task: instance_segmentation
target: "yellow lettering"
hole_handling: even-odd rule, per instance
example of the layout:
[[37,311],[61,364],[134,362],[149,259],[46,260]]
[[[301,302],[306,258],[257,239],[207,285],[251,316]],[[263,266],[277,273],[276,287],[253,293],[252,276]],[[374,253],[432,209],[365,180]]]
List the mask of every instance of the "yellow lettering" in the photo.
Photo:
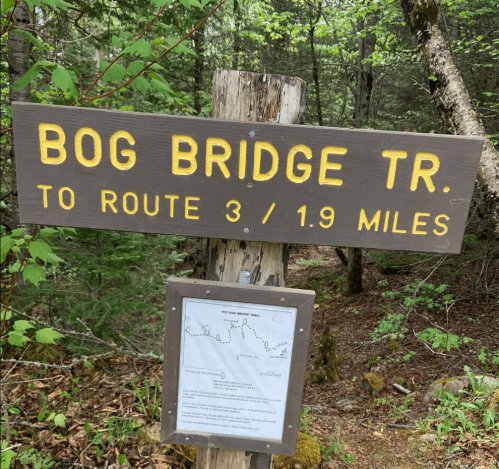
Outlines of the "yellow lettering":
[[301,163],[297,164],[296,168],[304,173],[300,176],[296,176],[293,171],[294,164],[294,160],[297,153],[303,153],[306,159],[312,159],[312,152],[310,148],[305,145],[295,145],[288,153],[287,165],[287,169],[286,173],[289,180],[296,183],[301,183],[305,181],[310,177],[311,171],[311,165],[309,164]]
[[393,233],[405,233],[408,231],[404,230],[401,230],[397,229],[398,217],[399,213],[397,210],[394,215],[394,218],[392,230]]
[[[270,179],[277,173],[279,160],[277,151],[273,145],[267,142],[256,141],[254,149],[254,158],[253,179],[256,181],[265,181]],[[272,158],[272,165],[270,169],[267,173],[261,173],[261,155],[263,149],[269,152]]]
[[[321,209],[320,214],[320,215],[324,220],[328,220],[330,222],[326,223],[322,221],[319,222],[320,226],[324,228],[328,228],[332,226],[334,221],[334,213],[335,213],[333,208],[328,206],[326,206]],[[329,211],[329,215],[325,214]]]
[[231,222],[235,222],[240,219],[240,214],[241,204],[236,200],[231,200],[226,204],[226,208],[228,208],[232,205],[233,205],[237,206],[231,211],[234,213],[234,216],[229,216],[229,214],[226,214],[226,218]]
[[119,130],[112,135],[110,139],[110,158],[112,165],[116,168],[120,170],[127,170],[131,169],[134,165],[136,161],[136,154],[134,150],[130,149],[121,149],[120,155],[127,158],[127,162],[120,162],[117,157],[117,143],[118,139],[125,139],[131,146],[135,145],[135,141],[131,134],[123,130]]
[[[430,153],[418,153],[416,154],[410,188],[412,192],[417,189],[418,182],[420,177],[424,180],[429,191],[434,193],[435,187],[431,179],[431,177],[438,171],[440,164],[439,158],[435,155]],[[432,167],[427,169],[422,169],[421,164],[423,160],[432,161]]]
[[[206,145],[206,176],[211,178],[213,169],[213,163],[217,163],[221,171],[225,178],[230,178],[230,174],[225,162],[231,155],[231,148],[229,144],[226,140],[219,138],[207,138]],[[213,150],[214,145],[220,147],[224,149],[224,154],[214,154]]]
[[[102,154],[102,149],[101,140],[99,134],[95,130],[85,127],[78,130],[75,136],[75,154],[77,159],[83,166],[88,167],[93,167],[99,164],[101,160]],[[84,157],[82,147],[82,138],[87,135],[92,137],[94,141],[94,157],[89,160]]]
[[407,156],[407,152],[404,151],[386,150],[382,152],[382,156],[386,158],[390,158],[390,163],[389,167],[387,183],[386,187],[389,189],[393,189],[395,177],[396,172],[397,160],[400,159],[405,159]]
[[48,185],[37,185],[37,188],[42,189],[43,193],[42,194],[43,200],[43,204],[44,208],[47,208],[48,206],[48,202],[47,191],[50,189],[52,189],[52,186]]
[[[65,139],[65,134],[62,128],[55,124],[41,123],[39,126],[39,138],[40,146],[41,162],[44,164],[58,165],[64,162],[66,158],[66,151],[64,147]],[[47,131],[52,131],[58,133],[58,138],[55,140],[47,140]],[[59,151],[59,155],[55,157],[48,157],[48,148],[54,149]]]
[[[123,209],[125,213],[130,214],[134,214],[137,212],[138,208],[138,198],[136,194],[132,192],[126,192],[123,196]],[[132,209],[131,211],[128,207],[127,198],[132,197],[134,204]]]
[[300,226],[302,226],[302,228],[305,224],[306,212],[306,205],[303,205],[296,211],[301,215],[300,220]]
[[189,214],[189,211],[194,210],[192,211],[197,211],[199,207],[189,205],[190,200],[191,201],[198,201],[201,199],[198,197],[186,197],[185,200],[185,218],[188,219],[199,219],[199,216]]
[[327,170],[340,170],[342,166],[340,163],[334,163],[328,162],[328,156],[332,154],[335,155],[343,155],[347,153],[347,148],[341,147],[334,147],[332,146],[323,148],[321,154],[321,159],[319,177],[319,184],[324,185],[329,185],[340,186],[344,183],[341,179],[333,178],[327,178],[326,175]]
[[[104,214],[106,211],[106,205],[110,205],[109,206],[114,213],[117,213],[117,210],[114,205],[117,199],[117,195],[114,191],[106,190],[101,190],[101,209]],[[106,197],[107,195],[111,195],[111,199],[107,199]]]
[[170,201],[170,218],[173,218],[174,214],[174,201],[180,197],[176,195],[165,195],[164,197],[169,199]]
[[[68,187],[62,187],[59,191],[59,203],[62,208],[68,210],[72,209],[74,206],[75,201],[74,200],[74,194],[73,190]],[[65,204],[63,200],[63,193],[67,191],[70,195],[70,202],[69,204]]]
[[448,232],[448,226],[438,220],[441,218],[445,218],[447,221],[451,218],[444,214],[441,214],[436,217],[435,218],[435,223],[440,227],[444,229],[441,231],[433,230],[433,231],[436,235],[441,236]]
[[385,216],[383,231],[383,232],[387,232],[388,228],[390,215],[390,211],[386,211]]
[[262,221],[262,224],[265,224],[273,210],[276,204],[275,205],[275,201],[274,203],[272,203],[267,213]]
[[[172,135],[172,173],[176,175],[189,175],[194,173],[197,168],[196,156],[198,148],[196,141],[191,137],[183,135]],[[190,146],[190,150],[185,152],[180,151],[180,143],[186,143]],[[189,166],[184,168],[179,165],[180,159],[189,162]]]
[[358,230],[360,231],[362,229],[362,225],[364,225],[368,231],[369,230],[370,230],[373,225],[375,225],[375,231],[378,231],[379,224],[380,220],[381,210],[378,210],[375,214],[371,221],[368,220],[364,209],[361,209],[359,219]]
[[147,215],[151,216],[155,216],[158,213],[159,209],[159,195],[155,195],[155,208],[153,212],[149,212],[148,209],[147,193],[144,193],[144,198],[143,196],[144,202],[144,211]]
[[419,217],[421,216],[425,216],[427,217],[431,215],[428,213],[417,212],[414,217],[413,227],[412,232],[412,234],[420,234],[425,235],[428,233],[425,231],[419,231],[417,230],[418,226],[425,226],[427,222],[423,221],[419,221]]
[[246,170],[247,148],[247,143],[244,139],[240,141],[239,162],[239,169],[238,173],[239,179],[244,179],[246,175]]

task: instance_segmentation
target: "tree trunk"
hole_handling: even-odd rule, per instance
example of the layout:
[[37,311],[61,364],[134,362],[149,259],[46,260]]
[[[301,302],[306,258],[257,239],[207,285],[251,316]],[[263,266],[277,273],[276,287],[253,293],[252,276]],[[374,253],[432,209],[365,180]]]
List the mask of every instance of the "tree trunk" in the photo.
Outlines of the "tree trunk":
[[[29,59],[30,41],[24,36],[14,31],[9,31],[7,47],[8,49],[8,67],[10,87],[10,102],[18,101],[23,102],[30,102],[31,87],[29,85],[21,90],[16,88],[15,83],[29,70]],[[10,155],[11,161],[11,176],[12,192],[10,200],[12,213],[9,227],[13,229],[19,224],[19,213],[18,202],[17,181],[15,169],[15,156],[14,141],[12,138]],[[24,29],[28,28],[30,24],[29,9],[27,3],[23,2],[16,6],[13,16],[13,20],[17,29]],[[3,224],[6,224],[4,220]]]
[[[295,124],[303,122],[305,106],[305,82],[299,79],[272,75],[224,70],[214,71],[212,117],[253,122],[272,122],[286,124]],[[283,244],[259,242],[250,242],[222,239],[211,239],[209,243],[209,256],[207,274],[207,280],[275,286],[284,286],[287,266],[287,245]],[[214,466],[204,462],[214,458],[218,452],[226,454],[228,450],[220,449],[198,448],[198,469],[225,469],[226,466]],[[250,469],[270,469],[271,455],[262,453],[252,453]],[[229,469],[239,469],[243,467],[234,465]],[[205,465],[199,465],[200,457]]]
[[310,21],[309,37],[310,43],[312,63],[312,69],[315,88],[316,102],[317,113],[319,126],[323,126],[322,112],[321,105],[320,97],[319,76],[318,66],[316,54],[315,49],[314,37],[315,31],[315,27],[321,15],[322,4],[320,2],[317,16],[314,23],[311,19]]
[[204,29],[202,26],[201,29],[195,32],[193,36],[194,40],[194,49],[196,54],[194,76],[194,108],[196,112],[196,115],[200,115],[201,111],[200,93],[202,89],[203,83],[204,55],[203,56],[204,50],[203,46],[204,44]]
[[240,31],[242,23],[241,3],[237,0],[234,0],[234,11],[235,29],[233,33],[233,42],[232,65],[232,70],[239,70],[239,56],[241,51],[240,40]]
[[466,88],[456,67],[439,26],[439,0],[402,0],[402,6],[406,20],[417,40],[419,49],[426,72],[429,77],[428,83],[434,101],[447,129],[451,133],[459,135],[478,136],[485,138],[478,174],[478,178],[482,185],[497,197],[499,197],[499,155],[488,138],[480,118],[474,109]]
[[[358,68],[355,101],[354,119],[358,128],[361,128],[367,121],[369,117],[369,112],[373,83],[372,62],[369,60],[374,51],[376,42],[376,36],[372,29],[378,21],[377,15],[373,14],[365,19],[359,18],[357,21],[357,27],[358,47],[359,51],[358,58]],[[362,282],[362,248],[349,248],[346,289],[344,293],[348,296],[361,293],[363,289]]]

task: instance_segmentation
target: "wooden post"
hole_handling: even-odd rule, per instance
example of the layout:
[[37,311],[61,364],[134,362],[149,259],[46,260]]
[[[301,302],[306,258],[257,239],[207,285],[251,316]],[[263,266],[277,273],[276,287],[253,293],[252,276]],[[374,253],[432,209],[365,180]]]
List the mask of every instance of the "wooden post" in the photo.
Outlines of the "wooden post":
[[[269,122],[285,124],[295,124],[302,123],[304,119],[306,83],[300,79],[281,76],[226,70],[214,71],[212,117],[216,119],[227,119],[254,122]],[[284,287],[286,277],[288,248],[286,244],[219,239],[209,239],[208,280]],[[198,448],[197,459],[197,469],[247,469],[245,451],[207,448]],[[249,469],[269,469],[271,464],[271,455],[263,453],[252,453]]]

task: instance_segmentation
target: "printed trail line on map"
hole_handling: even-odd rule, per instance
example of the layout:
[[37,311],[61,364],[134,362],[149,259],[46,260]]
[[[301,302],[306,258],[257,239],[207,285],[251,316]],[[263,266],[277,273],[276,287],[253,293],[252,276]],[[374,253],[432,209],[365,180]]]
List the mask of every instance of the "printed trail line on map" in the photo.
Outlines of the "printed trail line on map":
[[292,346],[295,316],[291,308],[281,307],[279,311],[267,309],[263,305],[245,306],[244,311],[234,303],[225,302],[205,303],[201,300],[187,299],[183,321],[183,341],[182,366],[193,369],[201,369],[222,372],[231,372],[239,374],[269,376],[279,378],[287,374]]

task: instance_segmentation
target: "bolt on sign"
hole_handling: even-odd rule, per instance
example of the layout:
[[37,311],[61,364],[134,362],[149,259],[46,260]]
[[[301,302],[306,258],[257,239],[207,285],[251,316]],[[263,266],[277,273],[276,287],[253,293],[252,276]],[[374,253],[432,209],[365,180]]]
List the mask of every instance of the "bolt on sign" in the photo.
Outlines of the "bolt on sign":
[[258,241],[350,246],[435,252],[459,253],[483,143],[483,138],[230,121],[30,104],[14,103],[13,112],[20,213],[21,222],[31,223]]
[[161,421],[161,442],[291,455],[295,453],[309,340],[315,296],[313,291],[174,278],[170,277],[166,285],[166,310],[162,412]]

